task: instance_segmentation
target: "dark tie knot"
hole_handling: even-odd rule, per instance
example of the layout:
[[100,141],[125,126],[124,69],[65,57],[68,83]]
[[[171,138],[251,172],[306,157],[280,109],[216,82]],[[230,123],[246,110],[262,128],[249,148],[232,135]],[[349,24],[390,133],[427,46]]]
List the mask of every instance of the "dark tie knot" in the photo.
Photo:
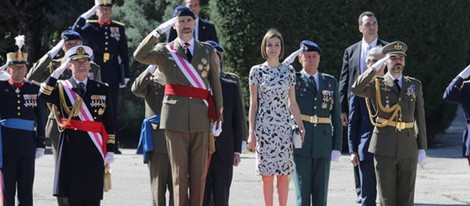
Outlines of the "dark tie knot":
[[83,82],[79,82],[78,85],[77,89],[77,93],[80,95],[83,95],[85,92],[85,84]]
[[185,42],[186,43],[182,43],[184,44],[182,45],[184,49],[186,49],[190,47],[191,45],[189,43]]

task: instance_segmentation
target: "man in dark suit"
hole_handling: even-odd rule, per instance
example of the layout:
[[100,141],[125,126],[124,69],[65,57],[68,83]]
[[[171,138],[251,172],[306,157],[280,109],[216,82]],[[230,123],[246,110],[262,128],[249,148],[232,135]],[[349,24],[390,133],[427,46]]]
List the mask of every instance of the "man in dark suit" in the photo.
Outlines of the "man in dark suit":
[[144,163],[148,164],[150,178],[152,201],[152,206],[165,206],[167,202],[166,199],[166,191],[169,190],[169,205],[174,206],[171,172],[171,167],[168,155],[164,130],[160,128],[160,116],[164,94],[164,80],[160,71],[156,69],[156,65],[150,65],[147,69],[142,72],[135,80],[132,85],[131,90],[136,96],[145,98],[145,118],[143,122],[140,139],[137,150],[137,154],[144,154]]
[[[77,205],[98,206],[103,196],[105,165],[109,165],[114,161],[115,141],[112,109],[113,105],[110,101],[108,87],[103,83],[92,80],[88,77],[90,66],[90,59],[93,53],[90,47],[80,45],[70,49],[65,55],[66,61],[52,73],[50,77],[42,84],[39,96],[47,102],[58,107],[56,116],[61,132],[59,142],[58,155],[54,183],[54,196],[67,197],[69,205]],[[72,71],[72,77],[66,80],[57,80],[67,67]]]
[[467,120],[467,125],[464,131],[463,140],[463,156],[467,157],[470,166],[470,106],[470,82],[468,78],[470,75],[470,64],[465,69],[460,72],[448,86],[443,96],[444,99],[450,102],[457,103],[461,104],[465,113],[465,116]]
[[[349,100],[353,94],[352,94],[350,89],[352,84],[356,79],[366,68],[366,64],[365,60],[367,51],[376,46],[382,46],[388,43],[378,38],[378,22],[373,12],[366,11],[361,13],[358,19],[358,28],[362,35],[362,40],[350,46],[344,51],[342,67],[340,77],[339,87],[342,116],[342,122],[343,126],[347,126],[349,109]],[[356,192],[358,196],[358,203],[360,196],[360,180],[358,167],[354,167],[354,172]]]
[[[206,185],[203,206],[213,205],[220,206],[229,206],[229,200],[230,187],[232,182],[233,172],[233,166],[237,166],[240,162],[241,147],[243,138],[247,136],[247,131],[243,97],[241,94],[239,77],[234,74],[221,71],[220,78],[222,88],[224,109],[223,114],[223,130],[220,135],[216,139],[215,144],[216,151],[212,154],[209,168],[206,179]],[[206,41],[214,47],[219,58],[217,62],[219,68],[221,68],[223,57],[223,49],[219,44],[214,41]]]
[[21,49],[17,52],[13,52],[7,53],[7,57],[6,72],[10,74],[10,79],[5,81],[0,81],[0,179],[4,180],[2,187],[3,193],[0,197],[0,204],[3,205],[3,200],[6,206],[15,205],[15,199],[16,193],[20,205],[33,206],[33,187],[35,171],[35,159],[44,155],[45,147],[44,131],[45,123],[45,103],[38,98],[39,86],[28,81],[24,78],[27,71],[27,54],[21,52],[22,45],[17,44]]
[[[380,205],[395,205],[412,206],[414,201],[414,194],[417,165],[426,158],[427,143],[425,117],[424,104],[421,81],[403,74],[407,45],[399,40],[385,45],[381,52],[386,56],[375,63],[356,79],[351,89],[355,95],[369,98],[378,112],[371,114],[371,123],[375,126],[372,135],[368,151],[374,154],[374,161]],[[375,77],[375,72],[381,69],[386,63],[387,73],[382,77]]]
[[[90,46],[95,54],[92,58],[94,62],[100,66],[102,82],[107,83],[109,87],[111,101],[114,106],[113,111],[114,116],[113,119],[115,125],[117,125],[119,98],[119,88],[124,88],[127,84],[129,80],[129,57],[127,39],[125,32],[125,25],[122,23],[111,19],[112,11],[112,0],[95,0],[95,6],[91,9],[80,16],[76,21],[72,27],[72,29],[80,33],[86,45]],[[98,16],[98,20],[86,20],[95,14]],[[120,154],[119,149],[116,153]]]
[[[165,95],[163,100],[160,125],[165,132],[172,173],[175,205],[202,205],[206,175],[210,154],[213,149],[211,141],[211,126],[214,132],[220,131],[218,124],[222,119],[223,104],[219,73],[219,69],[216,65],[216,55],[212,46],[194,39],[193,34],[195,26],[195,14],[188,8],[183,8],[177,12],[176,16],[161,25],[144,38],[134,53],[134,58],[139,62],[145,64],[156,64],[165,77]],[[170,43],[158,43],[159,37],[172,26],[177,29],[178,37]]]
[[[374,168],[373,155],[368,150],[373,129],[373,126],[370,121],[368,109],[374,109],[367,107],[365,100],[363,97],[352,95],[350,99],[350,105],[348,131],[348,135],[349,151],[351,155],[351,161],[353,165],[359,167],[361,192],[361,203],[365,206],[376,206],[376,181]],[[367,54],[366,59],[367,66],[369,67],[384,56],[381,52],[382,46],[372,48]],[[383,76],[383,68],[376,73],[376,76]],[[376,113],[373,110],[372,113]]]
[[[212,40],[218,43],[219,42],[216,30],[214,24],[208,21],[204,20],[200,18],[201,5],[199,0],[185,0],[185,6],[189,8],[195,13],[196,17],[196,27],[194,33],[193,31],[194,38],[199,40],[200,41],[204,42],[208,40]],[[173,41],[177,36],[177,31],[173,28],[172,28],[169,33],[167,40],[169,42]],[[174,12],[180,8],[181,7],[177,7]]]

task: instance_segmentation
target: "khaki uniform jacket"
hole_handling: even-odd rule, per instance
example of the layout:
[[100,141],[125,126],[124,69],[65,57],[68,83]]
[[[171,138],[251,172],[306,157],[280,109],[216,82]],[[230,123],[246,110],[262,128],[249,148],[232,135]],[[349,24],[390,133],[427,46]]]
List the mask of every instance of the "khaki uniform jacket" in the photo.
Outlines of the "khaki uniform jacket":
[[[161,128],[166,129],[184,132],[208,132],[210,128],[210,122],[208,118],[208,109],[201,99],[170,95],[165,95],[163,101],[161,116]],[[190,83],[179,68],[166,47],[167,43],[160,43],[155,46],[158,39],[151,34],[143,40],[134,53],[134,56],[137,61],[144,64],[156,64],[160,70],[164,73],[167,84],[190,86]],[[195,40],[194,51],[191,63],[198,72],[207,87],[211,88],[217,116],[216,119],[219,118],[219,112],[222,107],[222,97],[221,86],[219,76],[219,70],[216,66],[215,59],[217,57],[212,46]],[[178,54],[187,59],[182,47],[177,41],[173,41],[174,47]]]
[[[153,75],[149,73],[146,68],[135,80],[132,85],[131,90],[136,96],[145,98],[145,118],[149,118],[155,115],[160,115],[162,106],[162,102],[164,95],[164,86],[158,83],[152,79]],[[152,123],[152,139],[155,147],[154,151],[160,153],[167,153],[166,140],[163,131],[159,129],[160,124]]]
[[[422,85],[420,81],[411,77],[403,76],[401,93],[399,90],[388,72],[383,78],[379,76],[381,98],[382,104],[386,107],[391,107],[396,104],[401,106],[403,122],[415,122],[414,128],[407,128],[400,131],[395,128],[390,126],[380,127],[375,127],[372,136],[369,148],[369,152],[379,155],[400,159],[411,158],[417,158],[417,149],[427,149],[427,142],[425,118],[424,103],[422,89]],[[352,92],[359,96],[368,97],[372,100],[373,105],[377,105],[375,83],[374,78],[375,72],[373,68],[368,68],[364,73],[359,76],[352,86]],[[392,113],[386,113],[378,109],[377,117],[388,119],[391,117]]]

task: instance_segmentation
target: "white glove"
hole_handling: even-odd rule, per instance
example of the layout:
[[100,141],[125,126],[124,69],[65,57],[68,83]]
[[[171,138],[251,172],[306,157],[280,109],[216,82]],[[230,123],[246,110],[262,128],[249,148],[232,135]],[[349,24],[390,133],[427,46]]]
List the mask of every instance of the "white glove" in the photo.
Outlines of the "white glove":
[[373,64],[372,67],[373,67],[375,71],[379,71],[384,63],[385,63],[385,61],[389,59],[390,56],[387,53],[387,55]]
[[58,68],[52,72],[51,77],[56,78],[54,79],[58,79],[63,72],[67,69],[67,65],[70,61],[72,59],[68,58],[67,59],[64,63],[62,63]]
[[290,64],[288,65],[292,64],[297,56],[301,54],[300,53],[306,50],[307,49],[306,47],[302,45],[300,49],[294,52],[287,57],[283,62],[283,63]]
[[218,136],[221,134],[222,130],[222,122],[217,121],[213,123],[212,130],[213,135],[217,137]]
[[83,19],[87,19],[94,15],[96,11],[99,7],[98,3],[97,5],[96,3],[91,9],[80,15],[80,17],[85,18]]
[[108,163],[109,164],[114,162],[114,152],[107,152],[104,160],[106,162],[104,163]]
[[64,44],[64,40],[63,39],[57,43],[50,51],[49,50],[47,54],[52,60],[62,48]]
[[341,152],[337,150],[332,150],[331,155],[331,161],[337,161],[339,160],[341,156]]
[[424,149],[419,149],[418,152],[418,163],[420,163],[426,159],[426,153]]
[[129,78],[124,78],[124,84],[119,84],[120,89],[121,88],[125,88],[127,84],[130,80]]
[[45,152],[45,148],[36,148],[35,158],[38,159],[42,157],[43,155],[44,157]]
[[468,65],[465,69],[458,74],[458,76],[462,77],[464,79],[468,78],[470,75],[470,65]]
[[7,63],[4,64],[4,65],[0,67],[0,72],[5,71],[9,64]]
[[162,34],[166,32],[175,24],[178,19],[178,17],[173,17],[173,18],[159,25],[156,29],[151,32],[151,34],[157,38],[159,38]]

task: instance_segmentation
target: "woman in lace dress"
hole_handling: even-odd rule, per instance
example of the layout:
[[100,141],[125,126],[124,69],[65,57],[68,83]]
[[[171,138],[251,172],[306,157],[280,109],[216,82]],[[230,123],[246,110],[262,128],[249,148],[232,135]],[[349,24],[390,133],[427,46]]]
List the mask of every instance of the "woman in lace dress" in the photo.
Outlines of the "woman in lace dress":
[[248,141],[249,147],[256,150],[256,173],[262,176],[264,201],[267,206],[273,205],[273,186],[274,176],[277,176],[277,187],[280,206],[287,206],[288,188],[288,175],[292,173],[293,169],[293,152],[291,114],[294,118],[302,133],[302,139],[304,129],[299,110],[295,97],[295,72],[292,66],[279,62],[282,57],[284,48],[282,35],[275,29],[269,29],[265,35],[261,44],[261,53],[266,62],[252,67],[249,74],[250,96],[249,123],[249,134]]

